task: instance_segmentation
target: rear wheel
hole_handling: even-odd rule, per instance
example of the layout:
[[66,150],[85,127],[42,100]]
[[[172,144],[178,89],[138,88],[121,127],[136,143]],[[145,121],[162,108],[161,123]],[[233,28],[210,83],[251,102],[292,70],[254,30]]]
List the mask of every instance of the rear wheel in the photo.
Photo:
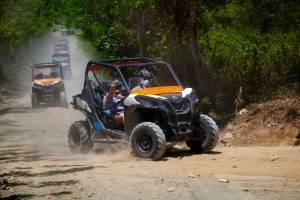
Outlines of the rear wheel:
[[85,153],[89,151],[93,148],[93,144],[91,141],[90,135],[89,132],[89,127],[87,122],[85,121],[75,121],[71,126],[69,130],[68,138],[68,142],[70,149],[72,152],[76,152]]
[[202,115],[201,113],[201,115],[194,118],[194,130],[192,136],[190,140],[186,141],[187,146],[193,151],[198,153],[203,152],[208,152],[212,150],[216,145],[218,141],[219,135],[218,127],[213,119],[207,116],[208,115]]
[[138,124],[133,130],[130,139],[132,148],[134,153],[138,156],[144,158],[151,158],[152,160],[156,160],[161,158],[165,152],[166,148],[166,139],[164,134],[160,127],[155,124],[151,122],[145,122]]
[[31,96],[32,108],[36,108],[39,104],[38,98],[36,94],[37,93],[32,93]]

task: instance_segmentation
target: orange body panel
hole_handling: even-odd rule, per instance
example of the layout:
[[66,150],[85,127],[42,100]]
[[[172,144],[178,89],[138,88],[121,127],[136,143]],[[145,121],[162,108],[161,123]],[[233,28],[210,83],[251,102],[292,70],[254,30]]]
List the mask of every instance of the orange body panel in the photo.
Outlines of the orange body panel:
[[184,89],[180,86],[160,86],[158,87],[153,87],[141,89],[131,90],[131,94],[137,94],[148,95],[161,94],[172,93],[184,91],[182,90]]
[[57,82],[63,80],[60,78],[48,78],[46,79],[38,79],[34,80],[34,82],[39,83],[43,83],[48,82],[52,83]]

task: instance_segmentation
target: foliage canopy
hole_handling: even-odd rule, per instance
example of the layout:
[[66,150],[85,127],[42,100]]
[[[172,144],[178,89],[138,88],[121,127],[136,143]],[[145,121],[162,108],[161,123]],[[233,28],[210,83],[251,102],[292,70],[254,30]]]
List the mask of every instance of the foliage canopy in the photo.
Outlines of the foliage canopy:
[[247,103],[268,99],[277,95],[286,94],[289,90],[299,91],[300,83],[300,51],[299,47],[300,29],[299,25],[300,17],[300,6],[297,0],[212,0],[168,0],[164,1],[154,0],[112,0],[27,0],[23,1],[13,0],[1,0],[0,15],[0,52],[10,50],[26,41],[31,35],[40,35],[50,26],[54,24],[62,24],[82,30],[80,37],[93,43],[97,50],[107,58],[116,58],[141,56],[169,60],[186,86],[191,86],[198,89],[201,97],[205,97],[207,104],[221,111],[233,108],[232,103],[235,96],[235,92],[241,85],[244,89],[244,99]]

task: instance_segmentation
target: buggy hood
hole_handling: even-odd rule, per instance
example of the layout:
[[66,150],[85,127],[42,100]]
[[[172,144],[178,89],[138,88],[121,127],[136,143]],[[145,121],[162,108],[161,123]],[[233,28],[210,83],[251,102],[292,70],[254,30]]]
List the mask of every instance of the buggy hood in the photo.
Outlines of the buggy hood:
[[156,95],[163,94],[174,93],[183,91],[183,87],[181,86],[158,86],[160,87],[155,87],[145,88],[141,89],[131,90],[131,94],[135,94],[148,95]]
[[52,78],[38,79],[34,80],[35,83],[45,84],[49,83],[47,84],[52,84],[57,82],[62,81],[62,79],[58,77],[56,78]]

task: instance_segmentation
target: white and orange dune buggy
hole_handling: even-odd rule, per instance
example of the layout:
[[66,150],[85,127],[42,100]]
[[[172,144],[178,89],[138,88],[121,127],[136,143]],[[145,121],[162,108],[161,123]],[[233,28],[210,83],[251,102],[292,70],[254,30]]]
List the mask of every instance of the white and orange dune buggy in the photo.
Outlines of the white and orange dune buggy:
[[[218,127],[213,119],[205,115],[194,112],[195,104],[199,101],[195,92],[192,88],[185,88],[179,80],[169,63],[145,58],[127,58],[127,59],[91,61],[87,64],[83,89],[81,94],[73,96],[73,108],[80,111],[86,116],[86,121],[77,121],[70,126],[68,137],[69,147],[74,152],[86,152],[92,149],[93,143],[100,142],[117,142],[121,140],[129,140],[133,151],[137,156],[154,160],[160,159],[164,154],[168,143],[181,141],[185,141],[188,147],[194,152],[207,152],[212,150],[216,146],[219,136]],[[116,79],[119,83],[119,90],[124,97],[122,101],[116,102],[116,104],[122,103],[125,109],[124,111],[125,119],[124,123],[116,122],[106,101],[110,83],[115,83]],[[146,87],[142,85],[139,76],[139,72],[143,70],[149,72],[149,79]]]

